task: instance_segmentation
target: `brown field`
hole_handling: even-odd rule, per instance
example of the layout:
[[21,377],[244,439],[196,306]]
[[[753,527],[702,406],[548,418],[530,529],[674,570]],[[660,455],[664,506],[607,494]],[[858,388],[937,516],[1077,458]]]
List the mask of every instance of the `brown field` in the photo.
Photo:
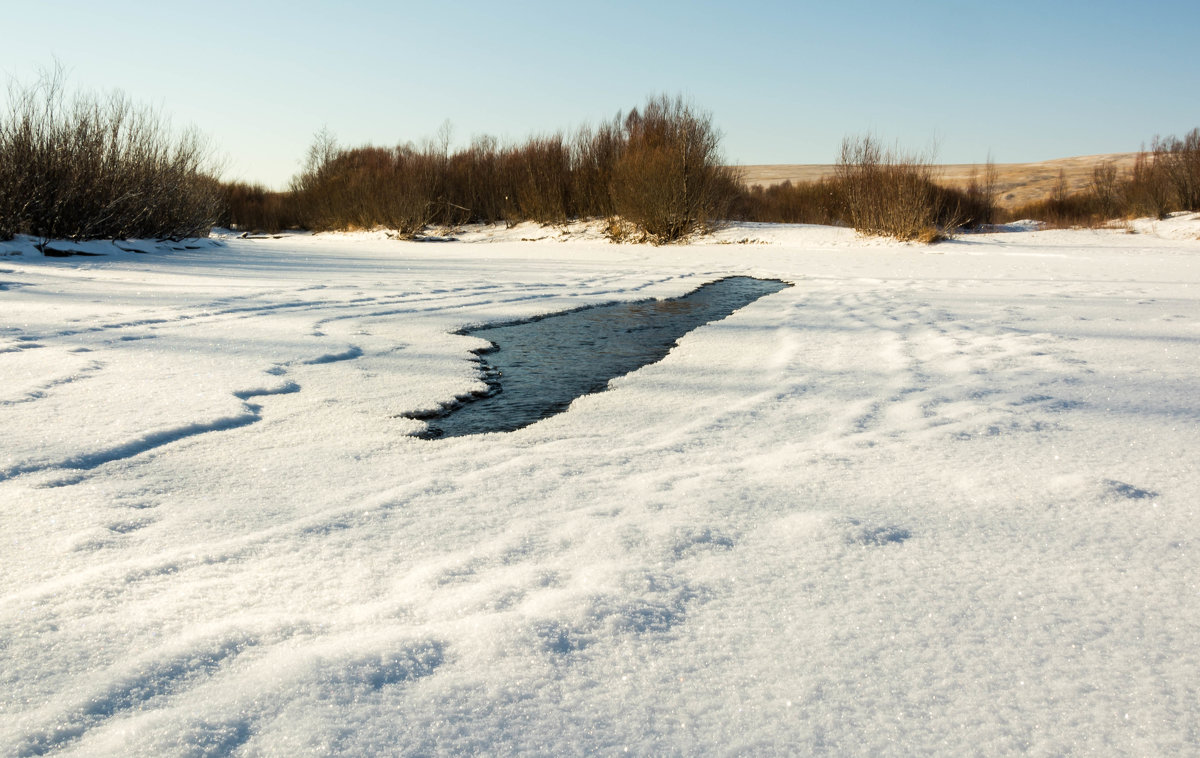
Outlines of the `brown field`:
[[[1061,172],[1065,175],[1069,190],[1074,191],[1084,188],[1091,179],[1094,166],[1111,161],[1122,171],[1131,168],[1137,153],[1115,153],[1066,158],[1032,163],[997,163],[997,201],[1000,206],[1010,208],[1048,197],[1055,187]],[[743,179],[748,186],[758,184],[769,186],[789,180],[794,183],[813,181],[833,175],[835,166],[831,164],[780,164],[742,166]],[[947,185],[966,188],[973,175],[982,175],[984,164],[942,164],[937,167],[940,181]]]

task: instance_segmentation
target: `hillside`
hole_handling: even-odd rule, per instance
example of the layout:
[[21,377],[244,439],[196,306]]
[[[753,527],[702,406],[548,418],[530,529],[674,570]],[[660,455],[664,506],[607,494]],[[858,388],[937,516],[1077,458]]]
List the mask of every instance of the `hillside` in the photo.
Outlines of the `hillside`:
[[[1056,185],[1060,172],[1064,173],[1071,190],[1082,189],[1090,180],[1095,166],[1111,161],[1123,170],[1131,167],[1138,153],[1114,153],[1108,154],[1081,156],[1029,163],[995,163],[999,182],[998,201],[1003,207],[1013,207],[1048,196]],[[742,166],[746,185],[774,185],[789,180],[793,182],[814,181],[833,174],[835,168],[834,164],[775,164]],[[942,181],[952,186],[966,187],[973,175],[982,174],[983,164],[945,164],[938,167]]]

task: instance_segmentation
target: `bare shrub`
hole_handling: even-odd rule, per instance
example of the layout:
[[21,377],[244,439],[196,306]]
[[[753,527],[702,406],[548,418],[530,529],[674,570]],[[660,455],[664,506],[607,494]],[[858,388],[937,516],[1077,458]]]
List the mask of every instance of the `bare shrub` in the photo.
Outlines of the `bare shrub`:
[[1087,193],[1091,195],[1097,213],[1105,219],[1113,219],[1123,214],[1125,202],[1125,192],[1120,175],[1114,163],[1110,161],[1105,161],[1093,168],[1092,177],[1087,186]]
[[382,226],[397,230],[402,235],[411,236],[420,232],[434,220],[438,202],[442,197],[447,159],[428,146],[422,151],[408,144],[389,149],[370,146],[348,149],[339,148],[334,137],[324,130],[317,134],[303,169],[291,182],[300,221],[306,228],[316,231],[344,229],[367,229]]
[[846,221],[857,230],[866,234],[894,237],[901,240],[936,241],[952,232],[962,224],[959,208],[946,207],[935,181],[935,167],[930,157],[917,155],[905,155],[884,148],[876,138],[869,136],[844,139],[835,170],[837,179],[841,183],[845,205]]
[[1115,219],[1148,216],[1160,218],[1175,210],[1200,210],[1200,129],[1193,129],[1182,139],[1171,137],[1154,139],[1150,150],[1143,149],[1136,157],[1132,168],[1123,176],[1112,163],[1102,163],[1094,168],[1091,181],[1082,191],[1070,193],[1063,176],[1048,198],[1013,209],[1008,217],[1033,218],[1045,221],[1053,226],[1099,226],[1108,224]]
[[390,165],[385,151],[380,151],[370,171],[360,173],[353,185],[356,202],[361,209],[352,226],[366,228],[381,225],[397,230],[401,235],[413,236],[419,233],[441,216],[444,220],[456,205],[447,195],[446,171],[448,164],[448,155],[443,151],[428,146],[422,151],[408,145],[392,149]]
[[220,198],[207,142],[194,129],[175,134],[166,120],[152,110],[138,107],[118,92],[103,96],[80,94],[67,98],[63,73],[55,70],[27,88],[10,83],[7,113],[0,119],[0,232],[68,239],[207,236],[220,210]]
[[818,181],[793,183],[789,181],[767,187],[756,185],[748,188],[735,199],[730,216],[744,221],[834,225],[841,223],[845,202],[842,192],[842,185],[834,180],[826,179]]
[[960,202],[960,209],[962,217],[962,225],[966,227],[976,227],[995,223],[998,217],[998,210],[996,202],[998,183],[998,173],[994,162],[989,154],[981,175],[974,171],[968,183],[964,198]]
[[1165,182],[1169,184],[1172,194],[1172,206],[1175,210],[1200,211],[1200,128],[1194,128],[1182,138],[1170,137],[1161,140],[1156,138],[1153,144],[1154,161]]
[[221,210],[216,224],[232,229],[250,231],[276,232],[299,227],[299,221],[295,211],[295,201],[290,192],[272,191],[261,185],[241,182],[225,182],[220,185]]
[[1126,214],[1133,216],[1152,216],[1158,218],[1164,218],[1171,210],[1172,192],[1168,176],[1162,163],[1157,160],[1155,154],[1142,151],[1136,158],[1128,178],[1125,183]]
[[1053,226],[1063,227],[1076,226],[1096,226],[1099,222],[1098,205],[1095,194],[1088,192],[1071,192],[1065,171],[1060,169],[1058,177],[1049,197],[1041,202],[1038,218]]
[[335,197],[335,183],[334,163],[339,150],[336,138],[328,129],[323,128],[316,133],[307,153],[302,170],[292,178],[290,188],[294,198],[296,211],[302,225],[313,232],[337,228],[337,209],[341,199]]
[[501,153],[500,162],[504,194],[503,211],[505,219],[512,222],[529,220],[545,224],[563,223],[574,215],[571,198],[571,151],[561,133],[549,136],[533,137],[522,146],[508,148]]
[[624,219],[640,228],[650,241],[661,244],[680,240],[723,218],[740,189],[736,170],[722,164],[719,148],[720,137],[708,114],[699,112],[680,97],[672,98],[662,95],[649,100],[641,112],[633,110],[624,121],[624,142],[613,168],[610,189],[614,210]]
[[544,223],[561,223],[571,217],[571,152],[562,135],[533,138],[520,146],[501,148],[493,137],[476,138],[468,149],[451,153],[446,135],[419,148],[409,144],[390,149],[372,147],[340,148],[330,134],[318,133],[303,170],[293,179],[292,187],[304,226],[316,231],[383,226],[397,230],[403,236],[413,236],[432,224],[453,225],[474,221],[486,222],[535,220]]
[[623,121],[620,114],[610,122],[603,123],[594,130],[586,125],[578,131],[571,145],[571,195],[575,212],[582,217],[611,217],[616,213],[612,197],[612,188],[616,163],[624,148]]
[[594,128],[582,127],[572,138],[561,133],[532,137],[518,145],[501,146],[493,137],[476,138],[466,150],[450,151],[448,126],[436,140],[419,149],[409,145],[388,149],[371,147],[341,148],[329,133],[318,133],[302,171],[291,181],[297,219],[313,231],[386,226],[412,236],[431,223],[451,225],[472,221],[557,224],[573,218],[621,216],[638,231],[624,236],[660,243],[678,240],[722,218],[740,191],[737,173],[719,162],[719,137],[708,116],[697,112],[680,98],[652,98],[643,109]]
[[501,182],[501,161],[498,142],[494,137],[484,136],[474,138],[466,150],[455,153],[450,159],[451,195],[456,198],[461,210],[456,219],[461,219],[460,223],[471,220],[493,223],[503,220],[504,206],[504,196],[499,189]]
[[1035,219],[1043,222],[1051,227],[1065,228],[1076,227],[1096,227],[1106,222],[1106,218],[1099,210],[1100,206],[1095,195],[1087,191],[1071,193],[1056,194],[1044,199],[1024,204],[1010,210],[1007,215],[1008,220],[1027,219]]

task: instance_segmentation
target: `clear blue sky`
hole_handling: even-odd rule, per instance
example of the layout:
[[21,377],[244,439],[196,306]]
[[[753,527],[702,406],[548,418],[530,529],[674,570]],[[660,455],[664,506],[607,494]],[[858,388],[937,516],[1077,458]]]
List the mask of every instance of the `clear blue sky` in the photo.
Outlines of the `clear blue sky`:
[[226,161],[226,176],[282,187],[296,170],[315,132],[326,125],[344,144],[394,144],[432,137],[447,119],[458,145],[481,133],[514,140],[605,119],[660,92],[683,94],[711,114],[723,133],[725,158],[736,163],[831,163],[843,136],[868,132],[915,150],[937,143],[941,162],[1017,162],[1135,149],[1158,133],[1179,135],[1200,124],[1200,3],[1196,0],[1127,2],[1056,0],[999,3],[931,1],[717,2],[473,2],[226,2],[43,0],[6,4],[0,36],[2,74],[23,83],[60,60],[76,88],[117,90],[209,135]]

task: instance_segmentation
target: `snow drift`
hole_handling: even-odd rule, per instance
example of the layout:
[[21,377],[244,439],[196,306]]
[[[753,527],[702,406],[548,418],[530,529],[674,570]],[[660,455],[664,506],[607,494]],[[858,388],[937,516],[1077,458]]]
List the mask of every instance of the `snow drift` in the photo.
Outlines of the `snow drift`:
[[[420,246],[361,234],[223,241],[194,249],[106,248],[102,257],[43,258],[22,238],[0,249],[0,753],[7,755],[313,755],[513,753],[996,754],[1184,754],[1200,747],[1200,524],[1196,511],[1200,487],[1200,223],[1191,215],[1121,231],[1027,231],[967,236],[932,248],[862,239],[843,229],[741,225],[688,247],[619,246],[553,229],[469,229],[458,243]],[[515,432],[425,441],[410,414],[481,388],[473,353],[484,341],[454,331],[600,303],[677,295],[731,274],[783,279],[795,284],[690,334],[665,358],[574,402],[567,412]]]

